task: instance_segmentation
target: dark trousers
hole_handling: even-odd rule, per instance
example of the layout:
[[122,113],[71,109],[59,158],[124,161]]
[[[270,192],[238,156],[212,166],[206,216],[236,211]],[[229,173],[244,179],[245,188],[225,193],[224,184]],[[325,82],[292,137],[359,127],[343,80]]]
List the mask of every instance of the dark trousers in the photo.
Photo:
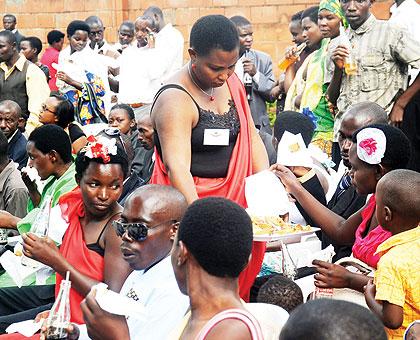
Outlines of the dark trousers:
[[420,90],[407,105],[404,112],[403,122],[401,128],[410,141],[411,147],[411,157],[409,162],[407,168],[415,171],[420,172]]
[[5,333],[5,329],[12,323],[18,322],[35,318],[38,313],[50,309],[55,299],[55,285],[44,285],[40,286],[27,286],[19,288],[17,287],[0,288],[0,334]]

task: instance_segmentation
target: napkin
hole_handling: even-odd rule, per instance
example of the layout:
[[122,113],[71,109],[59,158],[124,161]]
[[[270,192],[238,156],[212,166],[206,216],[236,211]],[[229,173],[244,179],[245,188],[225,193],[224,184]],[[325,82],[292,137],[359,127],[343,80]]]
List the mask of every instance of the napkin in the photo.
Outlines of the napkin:
[[30,266],[25,266],[21,264],[21,256],[17,256],[10,251],[8,249],[0,258],[0,262],[3,267],[13,280],[19,288],[22,287],[24,280],[36,272],[39,268],[28,267]]
[[91,290],[96,290],[96,294],[95,297],[97,302],[102,309],[109,312],[113,314],[120,315],[128,316],[137,318],[141,317],[145,317],[146,312],[144,306],[140,302],[132,300],[126,296],[117,293],[108,289],[106,284],[102,282],[94,286],[93,286]]
[[301,134],[300,133],[295,135],[289,132],[290,131],[285,131],[278,145],[277,158],[277,163],[286,166],[300,166],[312,168],[313,162],[309,151],[305,144]]
[[283,215],[289,212],[290,206],[290,202],[286,190],[281,182],[274,173],[268,170],[265,170],[246,178],[245,179],[245,195],[248,207],[247,211],[248,211],[250,215],[259,216],[274,216]]
[[27,320],[20,322],[14,323],[10,325],[6,328],[6,332],[9,334],[14,333],[19,333],[26,337],[30,337],[36,333],[37,331],[41,329],[42,323],[43,323],[45,319],[41,318],[39,322],[35,322],[34,320]]

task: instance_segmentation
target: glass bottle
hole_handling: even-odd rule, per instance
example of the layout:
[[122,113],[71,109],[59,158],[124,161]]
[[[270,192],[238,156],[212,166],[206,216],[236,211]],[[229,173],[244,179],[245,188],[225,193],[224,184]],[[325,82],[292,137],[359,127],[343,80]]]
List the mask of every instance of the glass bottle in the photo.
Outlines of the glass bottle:
[[306,47],[308,45],[304,42],[305,43],[302,43],[298,46],[296,51],[294,54],[295,58],[291,59],[289,59],[285,58],[280,61],[278,65],[280,72],[282,73],[286,71],[288,67],[295,63],[298,59],[300,55]]
[[46,334],[46,340],[58,340],[67,339],[68,335],[67,330],[70,324],[70,307],[69,294],[71,286],[71,282],[68,280],[69,272],[67,272],[66,280],[62,280],[60,285],[60,289],[54,304],[47,319],[46,324],[47,329]]
[[349,53],[348,57],[345,58],[344,63],[344,70],[347,75],[348,76],[352,76],[357,74],[357,62],[351,50],[351,44],[349,39],[342,25],[340,25],[340,43],[348,49]]

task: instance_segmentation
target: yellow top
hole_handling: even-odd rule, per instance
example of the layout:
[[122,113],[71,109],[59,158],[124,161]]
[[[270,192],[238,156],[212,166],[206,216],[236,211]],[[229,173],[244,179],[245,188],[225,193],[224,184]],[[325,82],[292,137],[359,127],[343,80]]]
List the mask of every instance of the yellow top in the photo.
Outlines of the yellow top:
[[402,339],[405,330],[410,323],[420,319],[420,225],[415,228],[395,235],[394,235],[378,246],[377,253],[383,254],[378,264],[377,270],[375,274],[376,294],[375,299],[381,301],[388,301],[389,303],[403,307],[403,323],[401,327],[395,330],[386,328],[389,339]]

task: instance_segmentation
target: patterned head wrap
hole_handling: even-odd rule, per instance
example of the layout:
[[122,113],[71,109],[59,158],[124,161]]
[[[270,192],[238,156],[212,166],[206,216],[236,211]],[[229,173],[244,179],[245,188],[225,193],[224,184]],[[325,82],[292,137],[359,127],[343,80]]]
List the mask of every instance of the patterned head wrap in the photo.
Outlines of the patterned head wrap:
[[348,23],[345,16],[344,12],[342,8],[339,0],[321,0],[319,6],[319,11],[325,9],[333,13],[338,17],[339,17],[344,27],[346,28],[348,27]]

